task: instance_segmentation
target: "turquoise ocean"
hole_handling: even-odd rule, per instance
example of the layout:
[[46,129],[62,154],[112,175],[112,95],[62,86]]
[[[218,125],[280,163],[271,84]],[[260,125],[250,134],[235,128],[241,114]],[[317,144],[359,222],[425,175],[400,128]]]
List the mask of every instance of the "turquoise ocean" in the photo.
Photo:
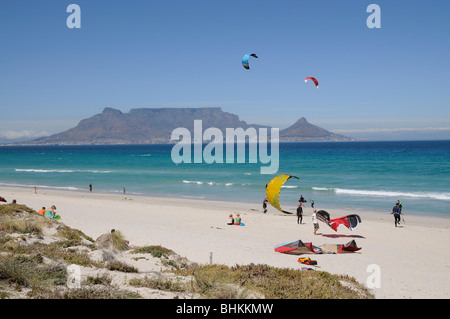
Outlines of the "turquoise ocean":
[[88,185],[92,183],[94,192],[122,194],[124,186],[127,194],[133,195],[186,198],[254,203],[256,209],[260,209],[265,195],[265,185],[278,174],[290,174],[300,178],[287,180],[282,189],[280,199],[283,208],[294,209],[301,194],[307,201],[314,200],[316,209],[349,209],[356,212],[375,211],[389,213],[397,200],[401,200],[406,214],[450,217],[450,141],[398,141],[392,142],[329,142],[279,143],[279,169],[277,174],[265,175],[260,173],[261,163],[248,163],[248,156],[245,163],[173,163],[171,156],[173,145],[60,146],[10,146],[0,147],[0,186],[27,187],[38,187],[38,191],[47,188],[83,191],[88,192]]

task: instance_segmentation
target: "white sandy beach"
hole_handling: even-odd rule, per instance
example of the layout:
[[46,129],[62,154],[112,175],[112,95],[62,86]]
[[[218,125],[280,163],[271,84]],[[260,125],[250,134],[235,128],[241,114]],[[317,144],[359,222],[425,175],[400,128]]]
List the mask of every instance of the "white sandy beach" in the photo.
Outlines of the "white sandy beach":
[[[354,239],[361,250],[355,253],[345,254],[306,255],[318,262],[318,270],[348,275],[365,284],[375,275],[367,270],[369,265],[378,265],[380,272],[380,287],[371,289],[377,298],[450,298],[450,283],[449,218],[424,217],[404,215],[406,222],[395,228],[393,215],[372,212],[336,211],[327,209],[333,218],[355,213],[361,215],[362,223],[353,232],[342,226],[336,232],[321,222],[318,235],[314,235],[311,218],[312,208],[305,207],[303,225],[298,225],[296,216],[283,214],[270,207],[267,214],[262,213],[262,203],[255,204],[222,202],[178,198],[177,199],[54,190],[39,188],[36,195],[32,188],[20,188],[0,187],[0,194],[10,202],[15,198],[18,204],[24,204],[36,210],[55,205],[63,223],[73,228],[79,229],[94,239],[114,228],[121,231],[131,245],[161,245],[170,249],[194,262],[209,263],[211,252],[214,263],[232,266],[236,264],[267,264],[273,266],[300,269],[303,265],[297,262],[298,256],[275,253],[274,246],[299,239],[319,245],[326,243],[346,243]],[[240,213],[245,226],[227,226],[226,221],[230,213]],[[320,209],[320,205],[316,204],[316,209]]]

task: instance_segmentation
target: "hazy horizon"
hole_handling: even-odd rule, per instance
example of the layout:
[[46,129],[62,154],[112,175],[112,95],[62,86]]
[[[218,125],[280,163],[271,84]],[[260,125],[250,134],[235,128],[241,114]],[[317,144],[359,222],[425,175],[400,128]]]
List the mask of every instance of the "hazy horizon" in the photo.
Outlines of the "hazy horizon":
[[[420,129],[402,128],[398,128],[394,130],[388,129],[384,130],[380,129],[376,130],[368,129],[353,130],[339,129],[333,131],[329,130],[325,127],[321,127],[331,132],[342,135],[367,141],[403,141],[450,140],[450,130],[445,129],[426,128]],[[74,125],[60,131],[56,131],[51,134],[45,131],[35,132],[25,131],[21,132],[15,131],[3,131],[2,135],[0,135],[0,143],[4,144],[9,143],[18,143],[33,140],[38,138],[50,136],[54,134],[60,133],[69,129],[76,127],[83,118],[74,122]],[[303,117],[299,117],[298,119],[294,119],[292,123],[284,127],[278,127],[281,130],[285,129],[292,125],[299,119]],[[267,125],[272,127],[277,127],[268,124],[254,123],[247,122],[247,124],[252,124]],[[123,111],[119,109],[123,113],[128,113]],[[420,133],[420,137],[416,136]],[[317,124],[309,122],[314,125]],[[96,113],[91,116],[97,115]],[[445,131],[443,133],[439,131]]]

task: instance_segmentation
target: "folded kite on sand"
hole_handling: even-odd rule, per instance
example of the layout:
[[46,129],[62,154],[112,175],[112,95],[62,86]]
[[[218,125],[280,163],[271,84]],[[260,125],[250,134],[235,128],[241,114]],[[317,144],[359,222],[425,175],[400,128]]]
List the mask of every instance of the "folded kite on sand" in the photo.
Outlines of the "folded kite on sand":
[[323,222],[329,226],[334,230],[337,231],[338,227],[342,225],[346,226],[348,229],[352,230],[356,228],[361,222],[361,219],[359,215],[353,214],[337,218],[331,219],[330,218],[330,214],[327,212],[323,210],[319,210],[316,214],[317,215],[317,219]]
[[0,202],[7,202],[4,198],[0,196]]
[[355,240],[353,240],[345,244],[323,244],[322,246],[318,246],[314,245],[310,242],[304,243],[300,240],[299,240],[279,245],[274,248],[275,252],[295,255],[306,254],[323,254],[321,253],[330,254],[335,254],[348,253],[357,251],[361,249],[361,247],[357,247]]

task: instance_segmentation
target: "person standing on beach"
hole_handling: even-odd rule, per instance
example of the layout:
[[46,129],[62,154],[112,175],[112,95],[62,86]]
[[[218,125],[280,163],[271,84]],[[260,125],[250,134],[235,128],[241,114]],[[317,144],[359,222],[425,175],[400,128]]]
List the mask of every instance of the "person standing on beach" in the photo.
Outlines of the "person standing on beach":
[[266,213],[267,213],[267,204],[268,200],[267,197],[266,197],[263,202],[263,212]]
[[92,192],[92,184],[89,184],[89,191]]
[[401,201],[399,199],[396,204],[396,206],[397,204],[399,208],[399,212],[401,213],[402,207]]
[[302,224],[303,212],[302,204],[300,202],[297,208],[297,222],[298,224]]
[[316,209],[313,210],[312,219],[314,227],[314,234],[315,236],[318,229],[319,229],[319,225],[318,220],[316,214]]
[[301,203],[306,203],[306,201],[302,195],[300,195],[300,199],[298,201]]
[[395,226],[396,227],[398,226],[396,225],[400,223],[400,221],[401,209],[398,203],[393,207],[391,215],[392,214],[394,214]]
[[311,204],[311,208],[314,208],[314,199],[312,199],[310,200]]

